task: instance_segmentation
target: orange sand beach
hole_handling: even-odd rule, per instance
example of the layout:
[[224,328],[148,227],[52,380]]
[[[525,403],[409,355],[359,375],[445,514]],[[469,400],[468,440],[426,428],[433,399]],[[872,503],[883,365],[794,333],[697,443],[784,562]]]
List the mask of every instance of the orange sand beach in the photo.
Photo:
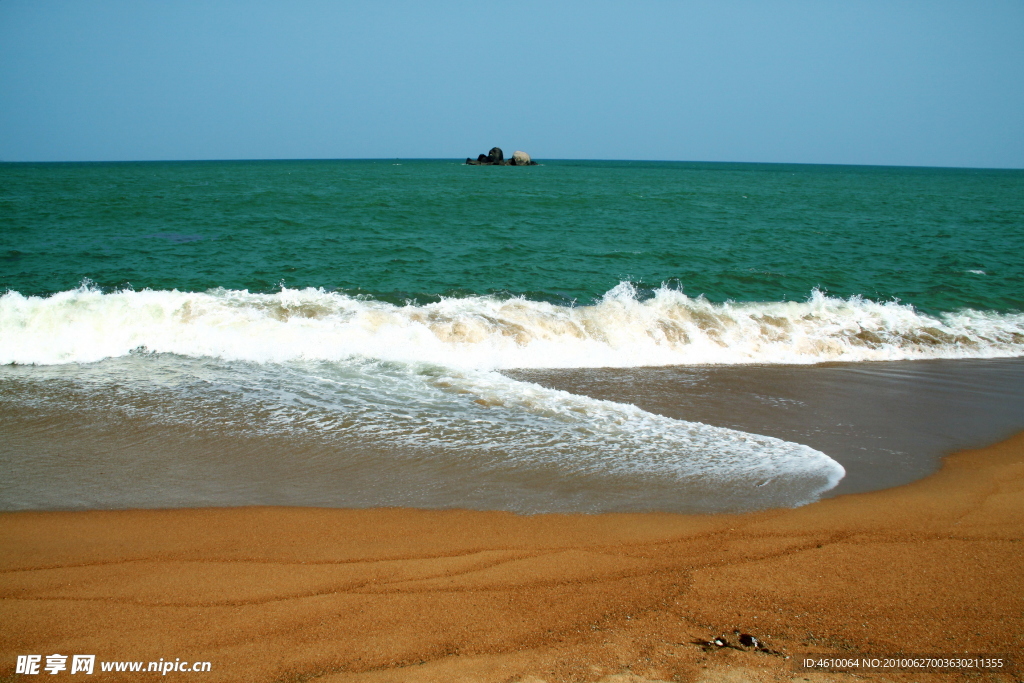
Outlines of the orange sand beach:
[[[17,655],[96,654],[96,680],[150,680],[158,674],[99,672],[102,661],[210,661],[209,673],[170,672],[168,680],[376,682],[475,681],[483,682],[628,681],[1022,680],[1024,660],[1024,437],[1023,433],[999,445],[951,455],[937,474],[912,484],[880,492],[842,496],[799,508],[738,515],[607,514],[518,516],[500,512],[259,508],[13,513],[0,514],[0,680],[40,680],[14,673]],[[803,658],[948,654],[1006,654],[1018,660],[999,671],[893,670],[810,671],[798,667]],[[762,650],[737,646],[735,629],[763,640]],[[726,648],[701,644],[721,634],[731,642]]]

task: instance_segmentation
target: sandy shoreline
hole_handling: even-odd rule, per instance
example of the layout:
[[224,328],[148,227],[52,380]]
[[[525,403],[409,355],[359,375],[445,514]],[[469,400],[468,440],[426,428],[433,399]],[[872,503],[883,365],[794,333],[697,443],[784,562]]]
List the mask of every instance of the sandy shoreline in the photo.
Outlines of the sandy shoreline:
[[[716,516],[641,514],[519,516],[500,512],[257,508],[5,513],[0,516],[0,677],[13,676],[16,655],[95,654],[98,661],[178,659],[211,661],[210,673],[170,673],[171,678],[234,681],[326,681],[853,680],[853,674],[806,672],[793,667],[804,655],[1007,653],[1021,659],[1024,643],[1024,433],[993,447],[951,455],[937,474],[901,488],[831,498],[799,509]],[[1020,680],[1021,673],[959,675],[905,671],[855,674],[876,680]],[[774,653],[702,647],[695,643],[737,629],[762,637]],[[102,680],[139,680],[153,675],[97,673]]]

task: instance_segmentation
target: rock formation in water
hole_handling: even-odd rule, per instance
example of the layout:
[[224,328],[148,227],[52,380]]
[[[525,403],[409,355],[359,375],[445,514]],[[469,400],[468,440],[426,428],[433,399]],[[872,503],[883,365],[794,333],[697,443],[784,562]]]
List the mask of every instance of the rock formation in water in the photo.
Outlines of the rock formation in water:
[[474,160],[470,158],[466,158],[466,164],[471,165],[517,165],[521,166],[532,165],[537,165],[526,152],[518,151],[514,152],[511,159],[505,160],[502,149],[495,147],[489,151],[487,155],[481,154]]

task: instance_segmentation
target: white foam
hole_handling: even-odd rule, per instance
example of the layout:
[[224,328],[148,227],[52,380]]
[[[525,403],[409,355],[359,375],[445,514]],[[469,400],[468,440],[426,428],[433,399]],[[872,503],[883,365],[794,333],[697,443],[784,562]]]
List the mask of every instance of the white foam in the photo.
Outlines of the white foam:
[[[39,391],[39,410],[73,413],[87,407],[107,419],[123,414],[148,424],[170,424],[211,431],[219,438],[238,433],[276,438],[285,435],[329,444],[342,462],[323,465],[328,468],[345,467],[344,460],[369,448],[384,454],[379,466],[385,472],[410,468],[420,471],[462,472],[465,479],[485,488],[510,481],[557,482],[554,495],[493,494],[501,507],[526,513],[575,510],[572,499],[589,511],[603,511],[611,503],[599,493],[580,495],[579,491],[626,491],[628,509],[649,509],[648,494],[662,502],[652,508],[691,512],[732,511],[804,504],[837,485],[846,471],[826,454],[797,443],[653,414],[631,405],[595,399],[512,379],[494,371],[463,370],[432,365],[365,361],[254,364],[153,354],[84,365],[9,369],[11,374],[50,386],[48,378],[74,377],[70,390]],[[416,504],[416,493],[389,492],[389,504]],[[446,501],[447,505],[466,505],[466,498]],[[430,475],[422,483],[436,482],[439,475]],[[558,492],[575,491],[567,501]]]
[[448,299],[433,304],[400,306],[316,289],[284,290],[270,295],[223,289],[200,293],[144,290],[103,293],[87,286],[42,298],[10,292],[0,296],[0,363],[45,364],[80,363],[127,355],[137,349],[199,357],[270,362],[364,358],[404,362],[427,362],[467,369],[648,366],[685,364],[802,363],[939,358],[986,358],[1024,355],[1024,315],[963,310],[932,317],[897,302],[880,303],[856,297],[842,300],[814,291],[806,302],[713,303],[663,286],[650,299],[640,300],[632,286],[622,282],[593,306],[565,307],[519,298],[476,297]]
[[676,477],[681,483],[699,482],[702,488],[717,490],[717,495],[737,498],[725,507],[734,507],[757,486],[759,504],[769,501],[788,506],[808,502],[836,485],[845,475],[844,468],[826,455],[806,446],[769,437],[659,416],[630,405],[590,398],[510,379],[496,372],[446,373],[438,380],[458,393],[473,396],[476,405],[509,409],[515,414],[537,416],[544,427],[535,436],[541,438],[523,449],[524,424],[516,426],[517,458],[531,458],[543,462],[572,462],[575,469],[590,474],[621,473],[642,473]]

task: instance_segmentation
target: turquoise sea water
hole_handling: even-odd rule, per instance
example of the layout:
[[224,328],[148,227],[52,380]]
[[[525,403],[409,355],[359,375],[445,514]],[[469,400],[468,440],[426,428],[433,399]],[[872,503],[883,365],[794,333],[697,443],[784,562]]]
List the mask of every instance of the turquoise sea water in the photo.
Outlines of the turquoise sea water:
[[[642,410],[645,379],[607,401],[530,382],[521,371],[659,366],[774,365],[1024,357],[1024,171],[741,164],[551,161],[532,167],[473,167],[446,160],[368,160],[58,164],[0,164],[0,409],[22,439],[0,454],[12,476],[0,483],[0,508],[271,503],[496,507],[523,511],[631,509],[732,510],[805,503],[836,486],[846,471],[828,454],[793,439],[769,437],[677,414],[683,385],[659,383],[663,409]],[[43,481],[67,462],[41,445],[56,438],[91,444],[98,456],[78,459],[66,486]],[[136,472],[144,458],[150,481],[136,487],[104,485],[111,471]],[[250,450],[275,465],[257,467],[248,460]]]
[[448,161],[377,160],[0,165],[0,286],[28,294],[49,294],[77,287],[85,277],[103,288],[205,290],[216,287],[264,292],[312,286],[399,303],[410,297],[424,303],[442,296],[500,293],[559,303],[590,303],[623,280],[654,289],[665,282],[714,301],[804,301],[814,288],[842,298],[859,295],[879,301],[898,299],[930,313],[968,308],[1005,312],[1024,307],[1024,171],[658,162],[549,162],[537,167],[471,167]]

